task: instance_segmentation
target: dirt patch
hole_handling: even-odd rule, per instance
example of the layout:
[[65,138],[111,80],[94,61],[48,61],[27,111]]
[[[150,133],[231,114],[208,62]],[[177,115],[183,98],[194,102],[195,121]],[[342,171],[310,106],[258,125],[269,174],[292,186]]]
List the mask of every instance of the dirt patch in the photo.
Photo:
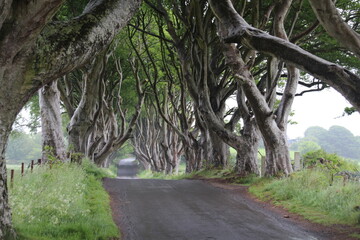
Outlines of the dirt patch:
[[204,181],[214,186],[215,187],[230,190],[237,192],[250,201],[252,201],[260,207],[271,211],[279,217],[283,217],[297,225],[310,230],[316,232],[330,240],[359,240],[359,238],[351,237],[351,234],[360,234],[360,228],[346,225],[339,225],[341,224],[331,225],[327,226],[309,221],[302,216],[298,214],[290,212],[283,207],[275,205],[270,201],[263,201],[258,199],[248,191],[248,186],[241,185],[235,184],[230,183],[229,180],[223,179],[214,179],[196,178],[196,179]]

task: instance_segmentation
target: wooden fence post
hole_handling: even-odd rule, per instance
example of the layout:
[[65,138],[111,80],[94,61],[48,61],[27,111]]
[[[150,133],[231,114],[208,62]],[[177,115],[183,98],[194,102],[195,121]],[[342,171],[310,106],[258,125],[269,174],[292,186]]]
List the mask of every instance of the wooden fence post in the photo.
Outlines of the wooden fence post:
[[31,160],[31,172],[33,172],[34,162],[34,160]]
[[302,168],[301,164],[301,160],[300,153],[299,152],[295,152],[294,155],[294,170],[296,171],[300,171]]
[[264,177],[265,175],[266,163],[265,159],[267,158],[264,156],[262,156],[261,159],[261,174],[260,172],[261,177]]
[[24,176],[24,163],[21,163],[21,176]]
[[13,187],[14,177],[14,169],[11,169],[11,186],[10,184],[11,188]]

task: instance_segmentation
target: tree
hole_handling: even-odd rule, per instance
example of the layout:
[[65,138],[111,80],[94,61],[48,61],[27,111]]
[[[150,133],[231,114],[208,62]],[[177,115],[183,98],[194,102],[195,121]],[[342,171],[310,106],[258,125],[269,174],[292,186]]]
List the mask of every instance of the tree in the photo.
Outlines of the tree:
[[55,81],[46,85],[39,90],[39,103],[41,115],[42,143],[42,161],[45,162],[49,160],[48,157],[50,155],[55,157],[61,161],[66,161],[66,154],[65,143],[62,128],[62,121],[60,109],[60,93],[57,87],[57,81]]
[[144,92],[142,89],[142,81],[137,75],[137,70],[134,68],[134,74],[130,80],[135,86],[135,94],[138,98],[133,107],[131,107],[132,113],[131,117],[127,117],[127,112],[122,105],[122,86],[123,82],[128,80],[122,69],[119,57],[115,55],[114,50],[109,49],[95,57],[92,62],[83,67],[81,72],[76,73],[80,76],[81,80],[76,80],[75,73],[67,76],[59,87],[65,107],[70,119],[67,129],[69,136],[69,144],[71,153],[81,153],[90,159],[99,166],[107,166],[108,161],[111,154],[119,149],[130,137],[142,107],[144,96]]
[[[315,0],[310,0],[310,4],[318,19],[329,35],[336,39],[340,43],[351,51],[360,59],[360,34],[358,33],[345,22],[342,18],[335,5],[335,2],[328,0],[319,1]],[[358,5],[352,9],[359,9],[359,3],[354,3]]]
[[329,130],[319,127],[312,127],[308,128],[305,132],[305,139],[310,139],[315,142],[323,149],[327,152],[331,153],[335,153],[344,157],[349,158],[356,159],[360,159],[360,146],[357,140],[358,137],[356,137],[347,129],[343,127],[339,126],[330,126]]
[[173,0],[168,2],[152,1],[145,1],[157,13],[159,20],[159,29],[163,32],[166,25],[167,48],[176,50],[171,54],[176,54],[179,63],[181,67],[181,79],[193,101],[196,119],[196,125],[200,132],[198,144],[192,144],[193,147],[197,146],[203,153],[199,153],[210,166],[217,167],[223,167],[227,165],[227,160],[229,153],[229,146],[210,128],[199,110],[199,104],[202,87],[204,80],[206,82],[210,96],[210,105],[218,121],[223,121],[225,114],[225,103],[227,98],[236,91],[236,86],[229,76],[229,70],[225,68],[222,54],[219,50],[221,48],[219,40],[216,36],[216,27],[212,22],[213,15],[208,9],[206,1],[184,1]]
[[339,92],[358,110],[360,110],[360,96],[359,92],[360,86],[360,79],[357,75],[341,66],[318,57],[304,50],[290,42],[270,35],[256,28],[249,25],[238,13],[234,8],[230,0],[219,2],[214,0],[210,0],[209,2],[215,14],[223,26],[227,29],[227,33],[221,37],[227,42],[237,43],[266,54],[277,57],[287,63],[292,64],[298,68],[320,79],[324,82],[331,86]]
[[297,142],[293,144],[292,143],[291,149],[296,150],[294,151],[299,151],[301,155],[303,155],[309,152],[310,152],[322,149],[321,148],[320,145],[316,142],[308,139],[307,138],[301,139]]
[[6,155],[7,163],[20,164],[21,162],[28,163],[32,160],[38,159],[41,155],[41,134],[27,134],[21,131],[13,130],[9,138],[8,146],[6,151]]
[[0,7],[0,103],[0,154],[0,238],[10,239],[14,237],[14,233],[11,223],[11,214],[8,202],[8,197],[6,169],[4,156],[11,127],[17,115],[32,95],[43,86],[53,81],[59,77],[87,62],[89,58],[105,48],[115,35],[128,21],[139,5],[140,1],[130,0],[90,1],[81,16],[67,21],[50,21],[63,2],[59,0],[43,0],[41,1],[1,1]]

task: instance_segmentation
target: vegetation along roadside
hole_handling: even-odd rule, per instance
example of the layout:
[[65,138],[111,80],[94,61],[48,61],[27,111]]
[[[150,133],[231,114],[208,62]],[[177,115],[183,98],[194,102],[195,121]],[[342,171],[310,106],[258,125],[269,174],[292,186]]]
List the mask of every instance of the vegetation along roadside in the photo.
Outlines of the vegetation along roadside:
[[119,239],[119,232],[112,219],[111,212],[109,205],[109,198],[102,186],[101,181],[108,173],[85,160],[82,165],[66,163],[53,164],[51,168],[47,165],[36,168],[33,173],[29,173],[21,177],[15,178],[13,186],[10,190],[10,201],[13,212],[13,222],[18,234],[18,239],[43,240],[61,240],[65,239],[69,240],[100,239]]
[[[360,183],[358,179],[353,180],[345,178],[337,173],[346,171],[351,172],[358,172],[360,166],[344,159],[335,154],[329,154],[322,150],[317,150],[303,155],[304,167],[302,171],[295,172],[288,177],[282,177],[260,178],[254,175],[250,175],[246,177],[242,177],[238,175],[231,169],[220,169],[204,170],[189,174],[182,174],[173,176],[172,179],[193,178],[198,179],[218,179],[229,184],[239,184],[248,186],[249,193],[259,200],[269,202],[277,206],[283,207],[290,212],[295,213],[312,222],[327,226],[335,225],[338,226],[344,226],[345,231],[345,235],[352,239],[360,238]],[[160,178],[171,179],[169,176],[158,173],[149,174],[149,170],[138,174],[139,178]]]

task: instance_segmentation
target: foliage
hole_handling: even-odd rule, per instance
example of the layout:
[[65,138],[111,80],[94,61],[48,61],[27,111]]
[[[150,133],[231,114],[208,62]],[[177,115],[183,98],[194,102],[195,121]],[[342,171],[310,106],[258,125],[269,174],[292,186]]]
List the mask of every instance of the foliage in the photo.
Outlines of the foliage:
[[90,163],[82,167],[76,164],[56,164],[50,169],[46,166],[35,169],[33,174],[27,174],[23,177],[15,178],[14,187],[10,189],[10,201],[13,212],[13,222],[20,239],[34,239],[38,240],[63,239],[75,240],[90,239],[104,239],[115,238],[119,235],[118,230],[112,220],[109,205],[109,198],[98,179],[100,174],[94,168]]
[[114,175],[107,169],[98,167],[88,159],[83,159],[82,162],[82,166],[84,170],[88,175],[91,175],[96,178],[94,179],[101,180],[106,177],[114,177]]
[[10,136],[8,146],[6,150],[6,158],[9,163],[19,163],[24,162],[28,163],[32,160],[40,158],[42,149],[41,142],[41,134],[27,134],[23,132],[17,131],[13,131]]
[[360,204],[360,184],[355,182],[349,182],[344,185],[341,178],[336,178],[332,184],[329,184],[327,171],[316,168],[314,169],[309,169],[299,172],[293,173],[290,178],[278,179],[268,179],[250,187],[250,192],[264,200],[272,200],[277,204],[284,206],[291,211],[301,214],[306,218],[316,222],[330,224],[360,224],[360,212],[355,211]]
[[124,144],[117,152],[113,153],[113,161],[112,159],[113,164],[117,164],[120,159],[129,158],[127,157],[132,157],[134,152],[134,148],[131,143],[132,142],[128,141],[124,143]]
[[87,0],[78,0],[76,1],[66,0],[57,13],[55,17],[56,20],[67,20],[75,17],[81,14],[84,8],[88,2]]
[[306,138],[304,138],[299,141],[293,144],[292,145],[292,149],[297,150],[302,155],[303,155],[309,152],[314,151],[321,149],[320,145],[313,141]]
[[348,115],[350,115],[354,113],[355,111],[356,113],[356,109],[353,107],[345,107],[343,116]]
[[357,166],[347,161],[336,154],[332,153],[328,153],[323,150],[316,150],[318,151],[314,151],[306,153],[303,157],[304,162],[304,166],[308,168],[311,167],[316,167],[329,170],[331,173],[335,173],[340,171],[342,170],[346,170],[357,171]]
[[321,127],[312,127],[308,128],[305,132],[305,137],[301,139],[296,143],[291,146],[291,149],[299,151],[303,154],[309,151],[319,149],[318,145],[327,152],[331,153],[335,153],[345,158],[358,159],[360,160],[360,145],[359,138],[355,136],[347,129],[343,127],[339,126],[332,126],[327,130]]

